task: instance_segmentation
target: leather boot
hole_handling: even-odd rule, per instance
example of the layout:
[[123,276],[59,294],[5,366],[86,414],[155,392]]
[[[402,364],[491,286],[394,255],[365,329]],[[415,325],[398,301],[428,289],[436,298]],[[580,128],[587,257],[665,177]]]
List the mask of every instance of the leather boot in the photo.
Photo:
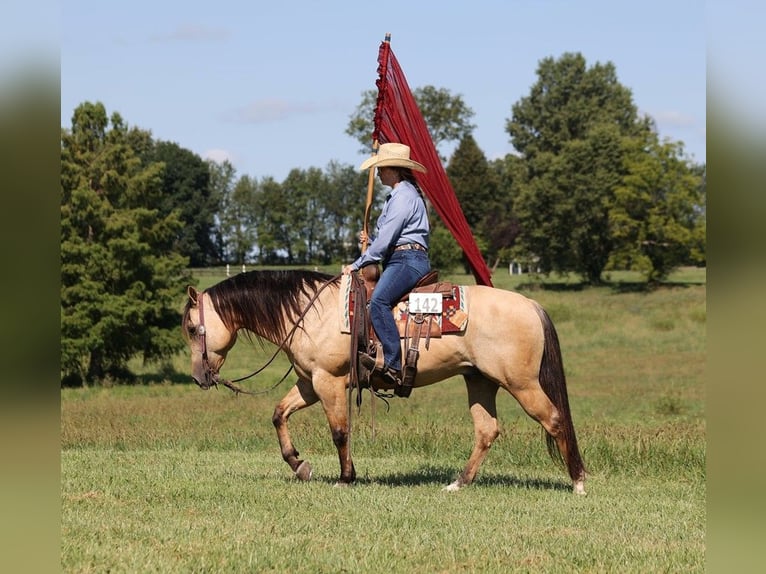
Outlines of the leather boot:
[[401,373],[394,369],[387,367],[383,367],[379,364],[375,357],[363,352],[359,352],[359,361],[362,366],[381,377],[386,382],[394,386],[395,392],[398,396],[407,396],[410,394],[404,395],[399,395],[397,391],[402,385],[402,380]]

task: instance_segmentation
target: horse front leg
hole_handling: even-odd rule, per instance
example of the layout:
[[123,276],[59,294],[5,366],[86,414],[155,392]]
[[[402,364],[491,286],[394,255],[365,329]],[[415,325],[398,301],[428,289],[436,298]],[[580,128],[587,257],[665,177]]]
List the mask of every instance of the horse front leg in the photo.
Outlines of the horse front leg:
[[356,474],[350,450],[350,440],[347,397],[346,390],[347,377],[338,377],[325,373],[321,375],[315,373],[314,380],[314,388],[320,400],[326,415],[331,432],[333,441],[338,453],[341,472],[336,486],[348,486],[356,480]]
[[443,489],[449,491],[455,491],[472,483],[491,446],[499,434],[496,407],[496,397],[499,387],[494,383],[479,375],[465,375],[470,411],[474,425],[474,446],[468,461],[464,469],[456,480]]
[[272,422],[276,430],[282,456],[299,480],[307,481],[311,479],[313,469],[309,463],[300,459],[299,454],[292,442],[288,427],[288,419],[293,413],[317,402],[319,398],[314,391],[310,382],[301,378],[282,399],[275,408],[272,418]]

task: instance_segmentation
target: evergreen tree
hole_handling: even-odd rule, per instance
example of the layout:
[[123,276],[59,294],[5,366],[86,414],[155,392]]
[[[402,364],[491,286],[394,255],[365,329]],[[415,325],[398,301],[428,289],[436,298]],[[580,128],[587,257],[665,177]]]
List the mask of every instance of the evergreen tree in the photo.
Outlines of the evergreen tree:
[[[463,137],[452,156],[446,169],[449,178],[464,215],[478,245],[485,251],[488,244],[487,235],[487,221],[496,207],[496,184],[494,172],[490,171],[486,158],[476,142],[473,136],[469,134]],[[464,257],[464,265],[466,272],[470,272],[470,266]]]
[[496,192],[494,176],[490,171],[487,159],[477,144],[473,136],[469,134],[461,139],[447,166],[446,171],[467,222],[475,233],[481,231],[481,226],[487,215],[494,207]]
[[182,225],[175,211],[161,216],[162,186],[162,164],[143,164],[133,145],[146,146],[152,140],[147,132],[128,127],[116,112],[108,119],[103,104],[83,103],[74,111],[71,130],[61,130],[61,359],[62,383],[71,384],[130,376],[126,368],[127,361],[137,354],[149,361],[160,360],[178,351],[184,341],[178,336],[179,308],[184,286],[191,281],[186,269],[189,260],[175,252],[174,244]]
[[176,250],[181,254],[188,257],[192,267],[202,267],[210,265],[217,260],[215,241],[215,214],[219,212],[220,206],[211,186],[211,179],[209,165],[194,153],[172,142],[158,141],[142,157],[145,163],[161,162],[165,165],[162,174],[162,199],[158,207],[161,215],[166,215],[176,209],[183,226],[176,237]]

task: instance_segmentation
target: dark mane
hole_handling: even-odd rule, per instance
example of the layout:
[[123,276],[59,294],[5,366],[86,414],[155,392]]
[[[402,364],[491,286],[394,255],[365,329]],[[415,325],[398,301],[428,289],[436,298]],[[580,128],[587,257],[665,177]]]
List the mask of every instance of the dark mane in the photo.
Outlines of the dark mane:
[[[333,277],[328,274],[305,270],[267,270],[241,273],[222,281],[206,290],[212,301],[216,311],[229,330],[244,329],[264,339],[280,342],[287,334],[288,324],[299,317],[308,299],[314,296],[319,288]],[[183,323],[185,334],[191,301],[187,301]]]

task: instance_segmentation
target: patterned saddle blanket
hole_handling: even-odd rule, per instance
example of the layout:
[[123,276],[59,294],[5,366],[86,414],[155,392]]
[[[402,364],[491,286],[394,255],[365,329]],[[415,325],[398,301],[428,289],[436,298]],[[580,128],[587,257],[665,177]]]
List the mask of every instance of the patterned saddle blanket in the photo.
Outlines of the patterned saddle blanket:
[[[444,334],[465,331],[468,320],[468,304],[464,287],[447,282],[440,282],[415,288],[412,293],[428,294],[426,298],[436,296],[441,297],[441,313],[432,313],[427,309],[410,308],[410,293],[401,299],[392,310],[393,315],[399,329],[400,337],[413,336],[413,329],[420,325],[422,336],[439,338]],[[343,276],[341,280],[339,300],[339,309],[341,332],[346,333],[351,333],[351,326],[354,319],[353,312],[356,294],[352,286],[350,276]],[[415,302],[420,307],[421,302]]]

